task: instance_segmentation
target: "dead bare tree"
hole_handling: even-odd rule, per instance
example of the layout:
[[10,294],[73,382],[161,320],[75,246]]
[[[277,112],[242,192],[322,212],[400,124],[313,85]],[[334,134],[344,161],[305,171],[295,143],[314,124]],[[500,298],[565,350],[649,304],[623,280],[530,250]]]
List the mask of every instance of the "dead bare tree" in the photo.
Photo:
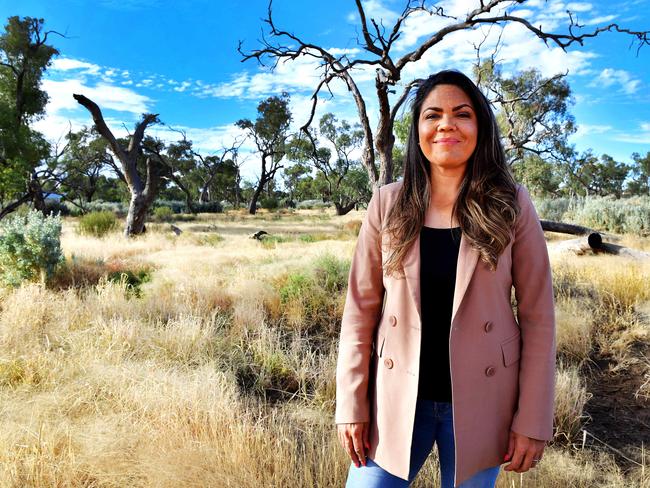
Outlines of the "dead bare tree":
[[[407,0],[406,5],[391,28],[386,28],[380,19],[368,19],[361,0],[355,0],[362,34],[362,40],[357,39],[358,44],[366,51],[366,57],[353,57],[345,53],[339,54],[303,39],[292,33],[277,27],[272,16],[272,1],[268,5],[267,18],[263,21],[268,26],[270,39],[263,35],[261,42],[262,48],[244,53],[241,40],[238,49],[244,61],[255,59],[261,64],[275,68],[280,61],[284,62],[306,57],[317,60],[321,71],[320,79],[313,93],[310,119],[302,126],[303,131],[312,123],[319,95],[336,79],[343,81],[354,98],[364,136],[364,144],[361,159],[368,173],[370,182],[380,186],[393,181],[392,149],[394,144],[393,125],[397,112],[406,99],[414,82],[406,84],[401,94],[392,105],[389,96],[399,81],[406,66],[420,60],[424,54],[454,32],[472,30],[483,25],[521,24],[546,44],[552,43],[564,50],[574,44],[582,45],[586,39],[594,37],[603,32],[616,32],[628,34],[638,40],[638,48],[649,43],[648,31],[635,31],[620,27],[615,23],[598,27],[589,32],[578,33],[583,26],[568,11],[568,24],[563,32],[548,32],[531,24],[527,19],[511,13],[511,9],[519,8],[527,0],[503,0],[479,1],[478,6],[463,18],[446,14],[443,7],[426,5],[424,0]],[[430,36],[416,48],[396,58],[391,52],[401,35],[404,22],[416,13],[424,13],[446,19],[450,22]],[[374,135],[370,125],[366,101],[359,88],[353,69],[365,66],[375,66],[375,93],[379,111],[379,118]],[[379,158],[379,170],[376,165],[373,145]]]
[[150,125],[159,123],[158,114],[143,114],[142,120],[138,123],[133,134],[129,136],[129,145],[125,148],[120,144],[106,124],[101,111],[95,102],[80,94],[73,94],[74,99],[89,111],[92,116],[97,132],[107,140],[112,151],[121,163],[121,171],[118,170],[118,175],[125,180],[130,191],[131,196],[125,229],[125,236],[130,237],[141,234],[145,231],[145,221],[146,215],[157,194],[161,179],[161,164],[156,157],[146,157],[146,173],[144,177],[139,174],[137,166],[138,159],[142,154],[142,143],[145,131]]

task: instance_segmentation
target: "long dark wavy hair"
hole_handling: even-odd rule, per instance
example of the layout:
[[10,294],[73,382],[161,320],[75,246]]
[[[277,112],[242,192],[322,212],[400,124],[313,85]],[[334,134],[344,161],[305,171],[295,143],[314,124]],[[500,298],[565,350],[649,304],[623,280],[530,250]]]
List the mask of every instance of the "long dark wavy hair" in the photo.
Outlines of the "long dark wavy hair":
[[405,156],[403,183],[396,200],[387,217],[386,224],[382,232],[388,234],[391,252],[385,265],[385,271],[388,276],[403,271],[402,262],[407,251],[417,237],[422,228],[432,192],[430,176],[430,163],[420,149],[418,125],[423,101],[438,84],[453,85],[461,89],[471,99],[477,118],[478,131],[476,148],[468,161],[465,174],[452,210],[460,225],[462,232],[472,247],[479,251],[481,259],[494,271],[497,267],[498,257],[510,242],[514,232],[514,222],[520,210],[516,200],[516,182],[506,161],[496,120],[488,100],[474,83],[464,74],[455,70],[444,70],[430,76],[419,83],[411,105],[411,121]]

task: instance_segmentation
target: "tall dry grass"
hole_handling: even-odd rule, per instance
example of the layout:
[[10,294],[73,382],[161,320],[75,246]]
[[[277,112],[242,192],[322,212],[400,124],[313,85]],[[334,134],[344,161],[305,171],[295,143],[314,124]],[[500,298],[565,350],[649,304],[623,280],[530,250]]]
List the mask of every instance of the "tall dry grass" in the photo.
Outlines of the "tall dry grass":
[[[64,229],[63,245],[69,264],[52,289],[33,284],[0,292],[0,487],[213,487],[343,486],[349,463],[337,442],[333,424],[336,335],[344,298],[341,277],[348,268],[361,211],[340,219],[317,210],[293,214],[263,214],[257,218],[233,214],[180,223],[185,232],[176,238],[162,224],[141,238],[126,240],[117,232],[102,239],[76,236],[69,221]],[[580,370],[595,349],[613,354],[620,369],[634,359],[634,345],[647,339],[650,269],[637,263],[600,257],[553,261],[558,318],[557,435],[538,468],[521,475],[501,471],[497,487],[650,487],[645,467],[624,474],[607,452],[575,448],[590,397]],[[436,486],[438,465],[435,449],[413,486]],[[145,270],[151,279],[133,286],[123,279],[108,279],[114,271]],[[285,237],[267,247],[247,236],[260,228]],[[216,231],[223,239],[210,238]],[[300,233],[312,236],[300,241]]]

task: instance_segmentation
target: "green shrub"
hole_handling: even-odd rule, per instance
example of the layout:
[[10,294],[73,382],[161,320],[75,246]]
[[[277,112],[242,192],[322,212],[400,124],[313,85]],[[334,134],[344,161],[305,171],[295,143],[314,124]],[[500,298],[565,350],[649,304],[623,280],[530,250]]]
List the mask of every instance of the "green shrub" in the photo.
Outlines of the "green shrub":
[[616,199],[612,196],[592,196],[584,197],[579,196],[570,198],[539,199],[534,201],[535,207],[541,219],[560,221],[585,226],[597,230],[621,233],[629,233],[644,236],[650,235],[650,197],[644,196]]
[[70,216],[78,217],[93,212],[109,211],[116,215],[118,218],[122,218],[126,216],[128,212],[128,202],[113,202],[98,200],[97,200],[84,204],[84,211],[69,202],[64,202],[64,205],[68,208]]
[[86,235],[91,235],[97,237],[102,237],[117,228],[118,224],[118,221],[114,213],[110,211],[100,211],[98,212],[92,212],[85,215],[80,218],[79,222],[78,233]]
[[47,198],[44,203],[44,208],[43,212],[47,215],[52,215],[57,214],[61,216],[69,216],[71,212],[67,205],[65,203],[55,199]]
[[267,249],[275,249],[277,244],[292,241],[293,239],[289,237],[278,235],[264,235],[260,241],[263,247]]
[[59,216],[45,216],[40,212],[32,210],[25,216],[11,216],[0,222],[0,280],[7,286],[18,286],[24,281],[30,281],[38,279],[43,283],[51,278],[59,265],[65,260],[61,250],[60,241],[62,222]]
[[196,242],[200,245],[211,246],[215,246],[223,241],[225,237],[215,233],[207,234],[198,236]]
[[[193,204],[195,210],[200,213],[222,213],[224,208],[223,202],[213,201],[215,202],[198,202]],[[188,208],[185,212],[189,212]],[[227,204],[231,207],[233,205]]]
[[164,206],[154,208],[153,212],[153,216],[156,221],[163,222],[168,222],[172,221],[174,217],[174,213],[171,208]]
[[278,292],[282,308],[282,320],[290,329],[297,330],[307,334],[313,344],[325,349],[330,346],[326,342],[338,334],[337,323],[341,318],[344,294],[349,272],[349,261],[340,260],[330,255],[326,255],[315,260],[312,266],[279,276],[273,281]]
[[312,281],[308,275],[302,272],[297,272],[288,275],[286,281],[279,290],[280,298],[283,304],[291,300],[298,299],[302,297],[312,289]]
[[556,221],[564,221],[564,216],[570,206],[571,200],[568,198],[554,198],[552,199],[534,199],[534,204],[540,219]]
[[315,242],[317,241],[316,237],[312,234],[302,234],[299,239],[301,242],[310,243]]
[[141,288],[142,284],[151,281],[151,273],[149,269],[131,270],[127,269],[125,270],[121,270],[109,272],[107,276],[107,281],[122,284],[128,295],[132,295],[137,298],[141,298]]
[[331,202],[323,202],[322,199],[314,199],[310,200],[306,200],[302,201],[296,203],[296,208],[301,209],[308,209],[327,208],[331,206]]
[[327,254],[317,259],[314,264],[314,268],[313,272],[318,285],[331,293],[341,292],[347,285],[350,263],[349,261],[339,259],[332,255]]
[[279,201],[277,198],[273,197],[262,197],[259,202],[259,206],[268,210],[274,210],[278,208],[279,206]]

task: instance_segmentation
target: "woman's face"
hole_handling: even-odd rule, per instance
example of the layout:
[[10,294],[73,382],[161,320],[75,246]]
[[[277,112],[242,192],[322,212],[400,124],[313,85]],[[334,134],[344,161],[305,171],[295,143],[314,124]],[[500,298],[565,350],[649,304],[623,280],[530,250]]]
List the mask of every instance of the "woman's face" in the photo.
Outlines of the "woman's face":
[[421,151],[430,163],[441,168],[450,169],[465,166],[477,145],[478,127],[476,113],[470,99],[464,91],[455,85],[441,84],[434,87],[424,99],[418,120],[419,140]]

